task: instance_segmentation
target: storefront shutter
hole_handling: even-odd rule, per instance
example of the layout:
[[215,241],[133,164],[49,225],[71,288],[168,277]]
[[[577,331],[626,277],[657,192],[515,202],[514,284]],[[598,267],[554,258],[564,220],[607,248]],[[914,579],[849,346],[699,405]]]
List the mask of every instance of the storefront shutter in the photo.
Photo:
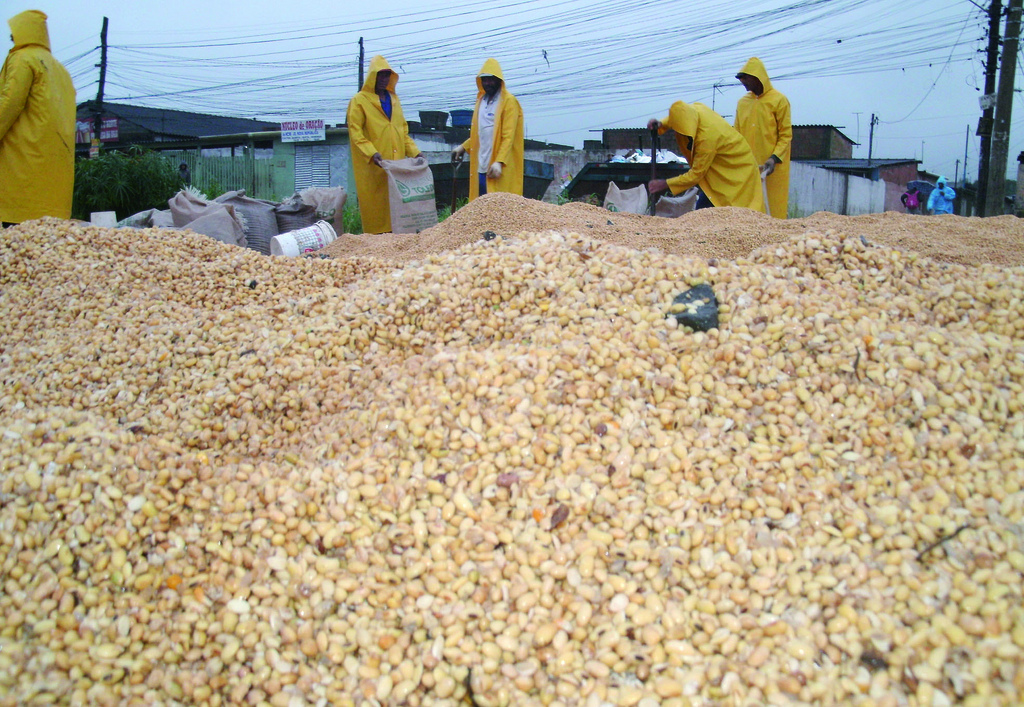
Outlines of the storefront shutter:
[[295,190],[299,191],[313,187],[330,187],[330,147],[326,145],[309,145],[295,144]]

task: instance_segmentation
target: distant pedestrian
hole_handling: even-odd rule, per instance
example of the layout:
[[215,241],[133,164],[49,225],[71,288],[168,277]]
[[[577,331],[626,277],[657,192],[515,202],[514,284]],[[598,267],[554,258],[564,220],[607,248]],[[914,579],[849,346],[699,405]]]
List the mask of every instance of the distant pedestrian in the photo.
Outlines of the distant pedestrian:
[[685,173],[667,180],[654,178],[647,183],[650,194],[669,189],[673,195],[678,195],[697,185],[701,191],[696,208],[735,206],[765,213],[759,166],[747,141],[717,113],[701,103],[688,104],[682,101],[677,101],[671,105],[668,117],[661,121],[654,119],[649,121],[648,128],[662,134],[670,129],[674,131],[679,153],[687,159],[691,168]]
[[496,59],[488,58],[476,78],[478,92],[469,138],[451,152],[453,162],[460,161],[468,151],[470,158],[470,181],[469,196],[470,202],[481,195],[492,192],[503,192],[522,195],[524,178],[524,129],[522,108],[514,95],[507,90],[500,65]]
[[921,195],[916,186],[910,186],[906,192],[901,195],[901,201],[908,213],[915,214],[919,212]]
[[361,89],[350,101],[347,113],[347,122],[352,161],[363,231],[370,235],[391,232],[391,218],[387,175],[382,166],[383,160],[395,160],[420,156],[420,150],[410,136],[407,122],[395,90],[399,77],[392,69],[384,57],[377,55],[371,61],[369,71]]
[[930,194],[927,205],[932,214],[953,214],[953,202],[956,197],[956,191],[947,186],[947,180],[943,175],[937,181],[937,186]]
[[189,167],[187,163],[183,162],[179,165],[179,180],[183,186],[191,186],[191,175]]
[[76,92],[70,75],[51,53],[45,13],[29,9],[8,20],[13,44],[0,71],[0,223],[10,225],[47,216],[66,219],[71,217],[74,179],[74,154],[76,119]]
[[736,76],[748,91],[738,102],[734,126],[748,142],[765,178],[771,217],[782,219],[787,219],[790,176],[790,158],[792,138],[791,109],[789,101],[785,95],[773,87],[763,63],[758,57],[751,57]]

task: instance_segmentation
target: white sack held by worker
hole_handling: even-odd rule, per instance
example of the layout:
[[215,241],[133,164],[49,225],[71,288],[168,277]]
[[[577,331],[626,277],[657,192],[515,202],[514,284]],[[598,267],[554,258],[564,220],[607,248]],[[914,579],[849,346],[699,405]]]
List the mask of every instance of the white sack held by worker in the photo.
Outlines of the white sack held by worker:
[[421,157],[396,160],[383,160],[382,167],[387,176],[389,195],[390,220],[393,233],[417,233],[438,224],[433,177],[426,159]]

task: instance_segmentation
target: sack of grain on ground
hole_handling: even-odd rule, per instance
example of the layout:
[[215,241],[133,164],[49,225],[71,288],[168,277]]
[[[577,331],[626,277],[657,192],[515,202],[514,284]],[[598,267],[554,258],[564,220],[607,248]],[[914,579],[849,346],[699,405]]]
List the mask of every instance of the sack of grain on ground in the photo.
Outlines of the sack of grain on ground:
[[276,204],[271,201],[247,197],[244,190],[225,192],[213,200],[217,203],[230,204],[241,217],[246,237],[247,246],[263,254],[269,254],[269,248],[270,240],[279,233],[275,209]]
[[347,198],[347,193],[344,187],[314,187],[300,191],[299,196],[303,203],[314,206],[316,218],[330,223],[336,234],[344,233],[344,209]]
[[648,193],[645,185],[640,185],[634,188],[622,189],[612,180],[608,185],[607,190],[603,204],[604,208],[610,211],[637,214],[645,214],[648,210]]
[[278,227],[278,233],[285,233],[310,227],[318,220],[316,214],[316,205],[308,204],[303,201],[299,193],[295,193],[290,197],[275,205],[274,209]]
[[678,196],[670,196],[666,194],[661,195],[658,200],[655,207],[655,215],[660,217],[669,218],[677,218],[686,214],[694,210],[699,195],[699,191],[697,187],[693,187],[682,194]]
[[208,200],[191,189],[184,189],[175,194],[168,202],[169,207],[175,227],[189,229],[208,236],[223,243],[245,247],[247,242],[241,215],[237,213],[232,205]]

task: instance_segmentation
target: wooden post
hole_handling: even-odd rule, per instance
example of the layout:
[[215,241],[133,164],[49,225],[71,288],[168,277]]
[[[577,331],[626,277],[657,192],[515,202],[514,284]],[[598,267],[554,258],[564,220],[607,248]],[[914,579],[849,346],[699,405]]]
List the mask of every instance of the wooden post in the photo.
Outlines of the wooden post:
[[101,50],[100,69],[97,98],[94,108],[94,133],[97,149],[100,144],[103,106],[103,99],[107,59],[107,40],[108,18],[104,16],[101,31]]

